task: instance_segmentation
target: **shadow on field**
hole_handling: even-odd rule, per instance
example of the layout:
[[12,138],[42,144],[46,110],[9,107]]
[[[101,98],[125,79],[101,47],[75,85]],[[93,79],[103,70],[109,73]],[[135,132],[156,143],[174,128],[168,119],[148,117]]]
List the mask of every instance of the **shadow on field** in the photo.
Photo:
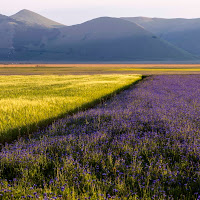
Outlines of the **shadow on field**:
[[101,98],[85,104],[81,107],[77,107],[77,108],[73,110],[57,116],[58,117],[49,118],[45,120],[43,120],[37,123],[34,123],[24,126],[8,130],[8,131],[1,133],[0,134],[0,150],[4,144],[9,143],[10,143],[18,139],[23,136],[27,136],[27,137],[31,138],[32,133],[44,128],[49,125],[53,122],[59,119],[66,117],[66,115],[72,115],[80,111],[83,111],[93,107],[100,103],[104,102],[110,99],[121,92],[122,91],[129,89],[132,86],[137,84],[149,76],[142,76],[141,80],[139,80],[133,83],[123,87],[109,94],[104,96]]

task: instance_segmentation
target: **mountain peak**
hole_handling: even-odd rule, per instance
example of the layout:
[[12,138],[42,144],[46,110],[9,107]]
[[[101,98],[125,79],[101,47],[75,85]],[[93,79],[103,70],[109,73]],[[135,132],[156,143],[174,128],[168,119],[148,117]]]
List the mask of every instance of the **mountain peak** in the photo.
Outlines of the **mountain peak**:
[[29,12],[33,13],[34,12],[27,9],[23,9],[18,12],[19,13],[25,12]]
[[11,16],[10,17],[18,21],[23,22],[29,25],[37,25],[46,27],[51,28],[57,28],[65,26],[59,23],[49,19],[41,15],[29,10],[25,9],[24,9],[15,14]]

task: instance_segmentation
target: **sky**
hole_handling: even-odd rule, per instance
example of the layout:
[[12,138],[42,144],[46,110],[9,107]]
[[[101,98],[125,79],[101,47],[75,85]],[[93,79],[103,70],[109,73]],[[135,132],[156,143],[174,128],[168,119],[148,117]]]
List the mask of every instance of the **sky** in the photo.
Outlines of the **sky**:
[[2,0],[0,8],[0,14],[3,14],[9,16],[23,9],[27,9],[38,13],[42,15],[58,22],[62,23],[66,25],[71,25],[81,23],[91,19],[104,16],[115,17],[132,17],[139,16],[152,17],[175,18],[200,18],[200,14],[199,10],[200,6],[200,0],[5,0],[7,1]]

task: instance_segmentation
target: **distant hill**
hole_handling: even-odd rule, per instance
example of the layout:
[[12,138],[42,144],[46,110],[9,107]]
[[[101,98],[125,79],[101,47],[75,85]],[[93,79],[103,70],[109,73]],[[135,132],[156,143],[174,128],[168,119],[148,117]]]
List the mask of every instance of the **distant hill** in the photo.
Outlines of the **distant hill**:
[[153,18],[139,17],[134,17],[130,18],[122,18],[131,22],[136,23],[144,28],[149,31],[155,34],[161,38],[193,54],[200,56],[200,19],[183,19],[181,18],[173,19]]
[[[24,20],[20,20],[12,17],[0,16],[0,61],[60,61],[87,62],[98,61],[96,62],[110,61],[173,61],[192,60],[197,58],[195,56],[161,39],[137,24],[123,19],[105,17],[94,19],[84,23],[72,26],[62,26],[58,28],[51,28],[55,25],[46,25],[49,23],[37,24]],[[33,14],[33,18],[38,15]],[[29,14],[33,12],[28,11]]]
[[1,21],[4,20],[8,19],[8,17],[4,15],[0,14],[0,19]]
[[7,59],[9,59],[9,56],[13,50],[13,40],[15,32],[15,28],[17,24],[14,20],[6,16],[2,15],[0,15],[0,58]]
[[38,25],[43,26],[49,28],[59,28],[64,26],[64,25],[51,20],[36,13],[29,10],[27,10],[25,9],[20,11],[14,15],[10,16],[12,18],[18,21],[26,23],[29,25]]
[[0,15],[0,59],[1,61],[10,60],[28,60],[32,59],[40,53],[40,46],[42,42],[47,40],[51,38],[55,38],[59,31],[56,29],[47,28],[42,26],[28,25],[25,23],[16,20],[12,18]]
[[66,27],[60,29],[60,33],[57,38],[48,42],[45,46],[44,50],[47,52],[56,52],[51,56],[56,57],[62,54],[62,57],[68,60],[81,60],[88,61],[86,60],[106,61],[110,60],[110,61],[153,60],[176,60],[193,59],[194,57],[190,54],[158,38],[154,35],[137,25],[122,19],[116,18],[102,17],[77,25]]

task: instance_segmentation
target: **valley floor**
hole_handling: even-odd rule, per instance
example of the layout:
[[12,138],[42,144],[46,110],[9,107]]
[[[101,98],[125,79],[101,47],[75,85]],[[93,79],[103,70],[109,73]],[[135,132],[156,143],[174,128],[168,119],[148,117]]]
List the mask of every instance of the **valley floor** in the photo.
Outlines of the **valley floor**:
[[162,75],[148,77],[138,84],[107,101],[91,109],[57,121],[44,130],[39,132],[31,139],[21,139],[12,144],[4,146],[0,153],[0,198],[5,199],[73,199],[154,199],[200,199],[200,79],[200,75]]
[[111,64],[94,64],[90,63],[86,64],[44,64],[39,64],[0,64],[0,75],[78,75],[109,74],[131,74],[154,75],[160,75],[167,74],[165,75],[174,74],[200,74],[200,64],[164,64],[160,63],[154,64],[140,64],[142,63],[134,64],[125,63]]

